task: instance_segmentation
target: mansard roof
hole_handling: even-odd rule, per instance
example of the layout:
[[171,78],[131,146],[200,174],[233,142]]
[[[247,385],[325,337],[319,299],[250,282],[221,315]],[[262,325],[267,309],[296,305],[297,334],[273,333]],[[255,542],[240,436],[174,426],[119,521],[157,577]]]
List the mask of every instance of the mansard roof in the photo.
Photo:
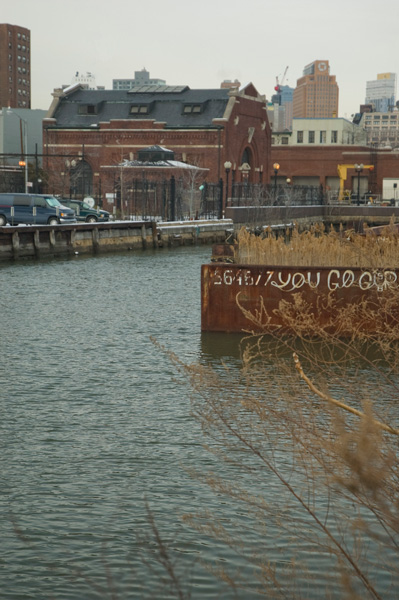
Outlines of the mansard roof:
[[53,126],[64,128],[82,128],[93,127],[102,122],[108,122],[112,120],[120,120],[137,121],[148,120],[164,123],[166,127],[176,128],[205,127],[212,126],[214,119],[224,118],[227,105],[231,96],[235,94],[241,95],[246,93],[246,88],[251,96],[260,97],[251,83],[250,84],[238,92],[227,89],[191,89],[187,86],[142,86],[128,90],[93,90],[85,89],[80,86],[73,86],[60,93],[57,101],[52,106],[47,116],[55,120]]

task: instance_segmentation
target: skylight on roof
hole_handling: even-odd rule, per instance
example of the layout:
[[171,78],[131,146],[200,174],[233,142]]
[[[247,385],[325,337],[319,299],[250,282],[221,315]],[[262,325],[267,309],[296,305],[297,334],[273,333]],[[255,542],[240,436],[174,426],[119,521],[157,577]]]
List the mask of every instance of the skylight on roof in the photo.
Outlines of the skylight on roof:
[[151,93],[180,93],[189,89],[188,86],[179,86],[157,85],[143,85],[139,86],[136,86],[127,91],[128,94]]

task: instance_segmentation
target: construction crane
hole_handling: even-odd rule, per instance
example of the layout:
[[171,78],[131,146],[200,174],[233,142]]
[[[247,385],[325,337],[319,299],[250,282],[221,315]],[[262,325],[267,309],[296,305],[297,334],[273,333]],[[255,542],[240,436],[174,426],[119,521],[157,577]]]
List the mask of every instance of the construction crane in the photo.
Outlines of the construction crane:
[[279,81],[279,76],[276,76],[276,85],[274,88],[275,91],[279,94],[281,93],[283,84],[285,80],[286,74],[289,67],[287,65],[286,67],[282,77],[281,81]]

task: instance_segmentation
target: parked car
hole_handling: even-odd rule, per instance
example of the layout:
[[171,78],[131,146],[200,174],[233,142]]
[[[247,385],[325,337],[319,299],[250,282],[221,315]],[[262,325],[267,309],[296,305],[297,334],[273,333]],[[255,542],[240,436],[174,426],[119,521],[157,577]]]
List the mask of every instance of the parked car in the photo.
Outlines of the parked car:
[[0,226],[4,226],[8,223],[12,225],[25,224],[47,224],[52,225],[59,224],[76,223],[76,218],[73,210],[61,204],[55,196],[24,193],[0,193]]
[[64,199],[64,198],[60,201],[66,206],[67,206],[75,211],[75,214],[78,221],[93,222],[102,222],[109,221],[110,215],[108,211],[97,209],[91,206],[84,201],[81,201],[73,199]]

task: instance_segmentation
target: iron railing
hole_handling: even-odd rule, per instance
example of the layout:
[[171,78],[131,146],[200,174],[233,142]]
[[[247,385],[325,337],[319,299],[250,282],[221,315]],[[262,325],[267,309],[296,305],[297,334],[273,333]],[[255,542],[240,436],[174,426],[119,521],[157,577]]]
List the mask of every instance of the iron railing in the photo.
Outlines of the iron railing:
[[232,206],[292,206],[315,205],[320,205],[324,204],[325,198],[322,187],[318,186],[286,185],[261,184],[239,183],[234,183],[231,192],[228,203]]
[[120,186],[116,185],[114,194],[117,212],[124,218],[143,220],[176,221],[202,218],[203,219],[221,218],[221,201],[223,189],[219,184],[209,184],[205,183],[199,186],[188,185],[183,179],[177,179],[173,177],[159,181],[154,181],[144,178],[133,179],[121,189]]

